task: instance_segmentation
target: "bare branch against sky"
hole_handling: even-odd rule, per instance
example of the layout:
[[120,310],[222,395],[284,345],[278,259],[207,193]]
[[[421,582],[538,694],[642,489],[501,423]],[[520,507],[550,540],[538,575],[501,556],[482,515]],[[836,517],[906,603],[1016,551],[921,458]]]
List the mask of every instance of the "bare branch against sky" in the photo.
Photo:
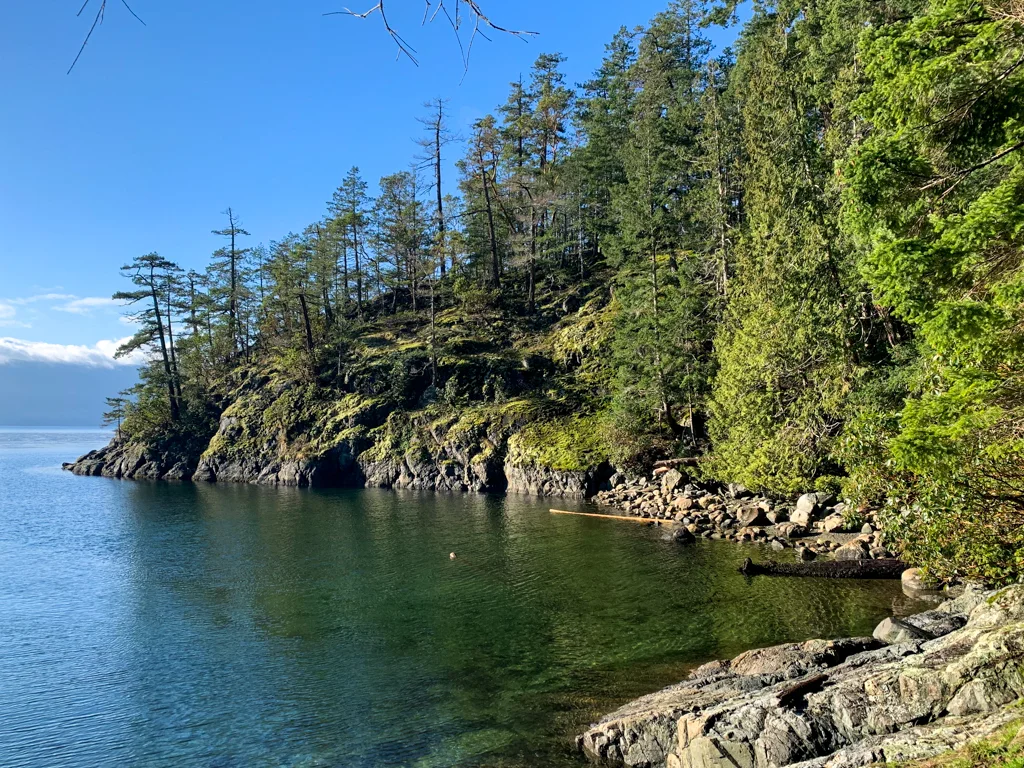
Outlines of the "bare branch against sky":
[[[479,36],[489,40],[485,31],[494,31],[510,35],[524,40],[539,33],[531,31],[511,29],[495,23],[484,11],[479,0],[454,0],[454,7],[449,0],[437,0],[435,5],[429,0],[425,0],[422,24],[434,21],[439,15],[443,15],[455,33],[464,65],[467,69],[474,41]],[[325,13],[322,15],[345,15],[363,19],[376,15],[380,16],[385,30],[397,45],[399,58],[404,55],[417,66],[416,51],[390,23],[385,8],[385,0],[380,0],[372,8],[360,13],[347,9]],[[87,34],[67,74],[74,69],[98,26],[102,24],[106,13],[108,0],[99,0],[99,4]],[[136,19],[145,26],[144,22],[126,0],[119,0],[125,9]],[[80,18],[93,1],[85,0],[77,14]],[[468,40],[464,45],[463,32],[468,29]]]

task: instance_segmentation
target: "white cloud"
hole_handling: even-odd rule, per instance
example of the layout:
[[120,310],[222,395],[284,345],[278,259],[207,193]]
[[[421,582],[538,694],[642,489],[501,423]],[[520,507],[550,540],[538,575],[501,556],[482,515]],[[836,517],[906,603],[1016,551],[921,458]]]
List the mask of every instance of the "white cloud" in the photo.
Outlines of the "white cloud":
[[[94,310],[120,309],[126,306],[124,302],[107,297],[80,297],[73,294],[51,292],[22,297],[0,299],[0,321],[11,318],[16,307],[29,307],[28,312],[33,313],[38,313],[38,309],[29,305],[44,304],[50,305],[45,309],[51,311],[57,311],[89,316]],[[12,325],[17,324],[9,322],[2,324]]]
[[32,296],[3,300],[9,304],[23,305],[45,301],[56,301],[76,299],[73,294],[50,293],[38,294]]
[[111,368],[120,365],[139,365],[145,361],[145,353],[137,351],[121,359],[114,359],[115,350],[130,337],[117,340],[101,340],[91,347],[84,345],[68,345],[43,342],[33,342],[7,337],[0,337],[0,365],[15,362],[32,362],[59,363]]
[[28,323],[15,319],[17,312],[16,308],[9,303],[0,302],[0,327],[22,327],[27,328],[32,326]]
[[123,302],[111,298],[99,297],[86,297],[82,298],[75,298],[63,304],[52,307],[58,311],[84,315],[90,313],[95,309],[111,308],[124,306]]

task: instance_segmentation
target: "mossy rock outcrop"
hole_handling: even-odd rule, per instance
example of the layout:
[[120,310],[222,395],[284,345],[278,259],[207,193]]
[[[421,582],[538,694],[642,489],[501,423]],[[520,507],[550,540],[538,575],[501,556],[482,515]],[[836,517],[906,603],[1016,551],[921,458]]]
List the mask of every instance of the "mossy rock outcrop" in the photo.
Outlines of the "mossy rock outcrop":
[[218,398],[219,423],[210,440],[181,453],[142,442],[108,447],[69,465],[82,474],[300,486],[366,486],[448,491],[510,492],[577,497],[593,496],[612,474],[593,411],[601,401],[570,385],[583,361],[592,368],[610,322],[604,290],[599,290],[577,310],[545,324],[511,324],[497,313],[470,315],[453,306],[438,313],[434,332],[409,313],[386,316],[366,324],[330,365],[310,366],[295,356],[268,356],[235,369]]
[[387,400],[353,393],[333,398],[317,386],[272,378],[255,388],[247,387],[223,412],[218,428],[202,455],[185,462],[172,454],[156,453],[143,445],[109,447],[83,457],[71,467],[80,474],[103,474],[111,477],[169,479],[314,487],[361,486],[442,491],[506,492],[585,498],[600,490],[614,472],[601,450],[593,417],[558,417],[545,402],[522,398],[501,403],[479,403],[456,408],[437,404],[415,411],[395,410]]

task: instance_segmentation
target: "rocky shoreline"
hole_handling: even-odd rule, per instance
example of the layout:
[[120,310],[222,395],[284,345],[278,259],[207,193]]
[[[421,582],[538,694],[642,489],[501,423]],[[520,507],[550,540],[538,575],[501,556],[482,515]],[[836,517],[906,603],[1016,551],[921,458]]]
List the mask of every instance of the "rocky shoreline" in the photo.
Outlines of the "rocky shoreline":
[[[803,563],[827,556],[839,561],[890,560],[895,556],[886,547],[875,510],[856,509],[826,493],[807,493],[794,500],[773,498],[753,493],[739,485],[696,481],[686,473],[687,460],[660,461],[649,475],[628,477],[605,462],[583,470],[561,470],[515,462],[497,435],[492,435],[491,451],[472,451],[463,446],[447,447],[438,455],[410,452],[396,456],[348,443],[312,458],[282,459],[278,447],[269,443],[257,455],[243,455],[210,449],[194,460],[178,452],[117,440],[62,466],[75,474],[126,479],[242,483],[304,487],[368,487],[455,492],[504,492],[589,500],[627,515],[650,518],[672,527],[672,539],[682,544],[701,538],[759,545],[780,553],[789,551]],[[225,418],[218,433],[223,442],[232,438],[233,420]]]
[[883,620],[870,638],[816,640],[749,651],[731,660],[710,662],[694,670],[685,681],[632,702],[610,714],[576,738],[577,748],[589,759],[600,764],[643,768],[774,768],[785,765],[806,768],[847,768],[928,758],[990,734],[1023,715],[1015,704],[1024,694],[1024,584],[986,593],[975,586],[932,610],[905,618]]
[[580,499],[593,497],[601,488],[609,488],[608,479],[615,471],[607,463],[581,470],[562,470],[527,464],[516,464],[497,449],[484,457],[478,452],[454,450],[440,457],[418,454],[380,457],[360,446],[343,446],[313,458],[281,459],[272,446],[260,454],[242,458],[209,451],[197,459],[142,444],[113,440],[110,444],[64,464],[63,468],[77,475],[139,480],[163,480],[232,483],[302,487],[367,487],[458,492],[503,492]]
[[865,508],[854,508],[826,493],[806,493],[794,501],[758,495],[739,485],[695,481],[688,477],[684,460],[659,462],[651,475],[629,478],[618,472],[609,479],[610,489],[600,491],[593,498],[594,502],[626,514],[674,523],[677,527],[673,537],[682,542],[702,538],[764,545],[778,552],[793,551],[799,560],[809,561],[821,556],[830,556],[839,561],[894,558],[885,545],[884,534],[879,530],[877,511]]

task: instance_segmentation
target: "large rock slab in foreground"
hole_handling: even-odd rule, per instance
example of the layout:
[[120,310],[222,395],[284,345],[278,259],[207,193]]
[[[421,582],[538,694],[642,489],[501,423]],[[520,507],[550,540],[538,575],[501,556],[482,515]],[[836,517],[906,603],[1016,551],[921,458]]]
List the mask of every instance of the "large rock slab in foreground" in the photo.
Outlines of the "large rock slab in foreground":
[[[579,747],[589,758],[606,764],[660,768],[769,768],[799,764],[817,768],[851,768],[872,763],[928,757],[990,733],[1021,714],[1006,707],[1024,695],[1024,585],[993,593],[970,590],[924,615],[903,619],[904,633],[880,632],[881,637],[831,641],[818,640],[748,652],[731,661],[713,662],[696,669],[685,682],[635,701],[609,715],[576,739]],[[887,636],[900,641],[884,645]]]

